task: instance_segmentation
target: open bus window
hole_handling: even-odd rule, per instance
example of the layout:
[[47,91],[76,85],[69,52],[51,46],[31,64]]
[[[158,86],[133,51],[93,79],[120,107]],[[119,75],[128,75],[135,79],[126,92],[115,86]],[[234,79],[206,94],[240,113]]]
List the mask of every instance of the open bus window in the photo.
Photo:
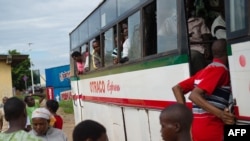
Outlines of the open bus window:
[[102,67],[102,61],[101,52],[102,48],[101,50],[100,38],[98,37],[94,39],[91,42],[90,51],[91,55],[90,64],[90,70],[94,70],[98,69]]
[[144,17],[143,18],[143,36],[144,40],[143,38],[144,45],[143,45],[145,49],[144,55],[147,56],[152,55],[157,53],[157,33],[156,16],[156,0],[149,5],[144,8],[143,13]]
[[157,49],[157,53],[165,52],[170,50],[177,49],[177,8],[177,1],[169,0],[157,0],[157,44],[158,48]]
[[83,70],[84,72],[88,72],[89,70],[89,44],[88,43],[84,44],[81,48],[82,52],[82,58],[83,66]]
[[120,63],[124,63],[128,61],[135,60],[141,58],[142,54],[142,49],[141,40],[142,40],[140,32],[141,27],[140,12],[141,11],[139,11],[134,14],[128,17],[129,18],[125,20],[120,23],[122,29],[121,33],[122,37],[124,40],[122,44],[122,49]]

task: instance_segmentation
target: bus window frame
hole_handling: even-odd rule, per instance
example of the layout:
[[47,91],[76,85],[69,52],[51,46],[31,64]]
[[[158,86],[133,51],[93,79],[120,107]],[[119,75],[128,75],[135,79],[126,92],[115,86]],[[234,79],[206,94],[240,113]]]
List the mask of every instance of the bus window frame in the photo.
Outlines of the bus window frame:
[[[188,51],[189,47],[187,46],[188,42],[184,43],[184,45],[178,41],[177,44],[177,48],[163,52],[150,55],[147,56],[143,53],[145,49],[144,47],[145,41],[141,40],[142,47],[141,52],[141,57],[138,59],[133,60],[129,60],[129,62],[122,64],[115,65],[111,66],[104,66],[104,51],[102,48],[104,43],[102,43],[103,41],[103,34],[108,30],[113,27],[116,26],[118,32],[121,30],[119,24],[125,19],[131,16],[139,11],[140,13],[141,26],[140,30],[140,34],[142,34],[143,30],[142,31],[143,25],[143,9],[148,5],[155,1],[153,0],[147,0],[139,7],[137,6],[132,9],[131,10],[126,12],[122,15],[118,17],[117,18],[116,20],[106,24],[105,26],[100,28],[100,31],[88,36],[88,38],[84,40],[82,44],[78,46],[80,46],[87,42],[89,42],[89,46],[90,58],[89,62],[90,66],[90,71],[86,72],[85,74],[95,73],[95,72],[113,68],[124,66],[131,65],[142,62],[147,62],[147,61],[163,57],[164,56],[169,56],[185,54],[189,55]],[[93,39],[98,36],[100,37],[101,56],[102,60],[101,65],[102,63],[102,67],[96,70],[91,70],[91,53],[92,43]],[[183,5],[185,4],[181,0],[177,0],[177,3],[181,2],[182,4],[181,5],[177,4],[176,9],[177,7],[177,14],[178,20],[179,22],[183,21],[187,21],[182,19],[183,15],[182,16],[183,12],[179,11],[184,7]],[[96,9],[101,16],[100,8],[100,4],[99,7],[94,10],[94,11],[81,22],[82,25],[84,21],[85,22],[89,23],[89,17],[91,17],[91,14],[95,13],[97,11],[95,11]],[[179,28],[187,28],[187,26],[184,27],[180,24],[177,25],[177,30],[182,30]],[[177,36],[177,40],[184,40],[182,39],[184,38],[179,36],[184,36],[180,34]],[[77,30],[78,30],[79,26],[78,25],[71,33],[71,34]],[[183,34],[187,34],[187,31],[183,31]],[[120,54],[118,54],[120,60]],[[71,51],[73,47],[71,47]],[[188,41],[188,39],[185,40]]]
[[245,37],[250,35],[249,33],[250,25],[249,26],[250,21],[249,14],[248,14],[250,11],[248,7],[250,7],[250,2],[247,1],[249,0],[244,0],[245,6],[244,14],[246,15],[245,26],[246,24],[245,28],[239,30],[233,31],[232,32],[228,29],[231,27],[230,16],[231,9],[230,8],[230,1],[232,0],[225,0],[225,19],[227,28],[226,32],[228,41],[229,40],[236,39],[236,38]]

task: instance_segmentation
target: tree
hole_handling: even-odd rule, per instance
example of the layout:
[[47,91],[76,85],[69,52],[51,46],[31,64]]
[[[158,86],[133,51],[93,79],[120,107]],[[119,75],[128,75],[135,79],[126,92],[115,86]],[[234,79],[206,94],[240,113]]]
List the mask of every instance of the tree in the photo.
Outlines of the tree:
[[[28,80],[27,78],[27,86],[30,86],[31,85],[31,81],[30,66],[30,60],[29,58],[25,60],[17,65],[12,67],[12,83],[13,87],[14,87],[18,90],[24,90],[26,89],[25,82],[23,79],[24,76],[27,76]],[[21,53],[16,51],[17,50],[10,50],[9,49],[8,54],[13,55],[21,55]]]

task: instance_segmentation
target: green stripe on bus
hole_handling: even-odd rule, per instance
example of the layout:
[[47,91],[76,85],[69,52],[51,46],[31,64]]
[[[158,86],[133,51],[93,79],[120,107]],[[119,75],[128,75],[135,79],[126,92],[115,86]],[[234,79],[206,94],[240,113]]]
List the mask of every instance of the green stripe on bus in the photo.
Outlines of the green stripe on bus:
[[186,55],[177,55],[179,56],[175,56],[171,57],[167,56],[159,58],[153,60],[138,62],[140,63],[123,64],[119,64],[115,67],[108,69],[110,68],[105,68],[101,70],[99,70],[78,76],[81,78],[75,77],[71,77],[71,81],[75,81],[81,79],[91,78],[103,76],[114,74],[116,74],[128,72],[137,71],[141,70],[154,68],[166,66],[174,65],[188,62],[188,56]]
[[231,44],[228,44],[227,47],[227,52],[228,56],[231,56],[232,55],[232,51]]

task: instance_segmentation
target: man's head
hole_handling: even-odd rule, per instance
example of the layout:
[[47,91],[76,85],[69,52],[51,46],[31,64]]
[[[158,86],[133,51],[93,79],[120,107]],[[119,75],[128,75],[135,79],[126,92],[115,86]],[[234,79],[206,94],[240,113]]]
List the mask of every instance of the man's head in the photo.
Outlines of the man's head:
[[81,61],[81,56],[82,56],[80,52],[78,51],[74,51],[71,55],[72,58],[76,61]]
[[95,40],[92,42],[92,46],[95,52],[99,54],[100,54],[100,44],[99,40]]
[[225,39],[218,39],[217,41],[216,39],[212,45],[212,49],[213,57],[216,58],[217,58],[223,61],[223,63],[227,65],[228,63],[227,48],[227,44]]
[[4,105],[5,119],[10,122],[14,121],[15,120],[20,120],[20,123],[23,123],[23,127],[25,127],[27,115],[26,111],[25,104],[22,100],[16,97],[12,97],[8,99]]
[[28,106],[28,107],[32,107],[35,106],[35,101],[33,97],[29,95],[27,96],[25,96],[24,101]]
[[37,108],[37,109],[33,111],[32,116],[32,122],[33,128],[36,132],[38,136],[44,135],[47,131],[49,129],[49,125],[51,114],[46,108]]
[[162,111],[160,115],[161,133],[162,137],[164,141],[176,141],[181,136],[185,134],[189,134],[193,118],[193,116],[192,111],[185,106],[185,105],[176,103],[178,104],[174,104],[167,107],[163,110]]
[[55,100],[47,100],[46,105],[47,109],[52,113],[56,113],[59,107],[59,105],[57,101]]
[[73,133],[73,141],[107,141],[108,138],[106,134],[106,130],[104,126],[97,122],[92,120],[86,120],[81,122],[74,128]]
[[2,103],[5,104],[8,99],[9,98],[5,96],[5,97],[2,98]]

